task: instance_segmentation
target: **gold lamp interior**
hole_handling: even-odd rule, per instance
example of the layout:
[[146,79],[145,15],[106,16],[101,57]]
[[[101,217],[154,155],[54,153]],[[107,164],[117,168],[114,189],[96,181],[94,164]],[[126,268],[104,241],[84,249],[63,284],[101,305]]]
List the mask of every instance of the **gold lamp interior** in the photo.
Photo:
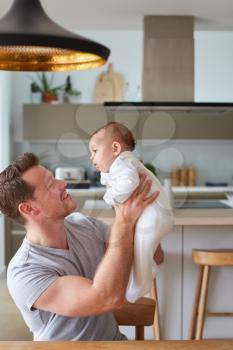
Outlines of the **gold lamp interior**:
[[4,47],[0,47],[0,70],[19,71],[56,71],[79,70],[94,68],[106,63],[104,59],[94,54],[78,51],[55,48],[32,46],[6,46]]

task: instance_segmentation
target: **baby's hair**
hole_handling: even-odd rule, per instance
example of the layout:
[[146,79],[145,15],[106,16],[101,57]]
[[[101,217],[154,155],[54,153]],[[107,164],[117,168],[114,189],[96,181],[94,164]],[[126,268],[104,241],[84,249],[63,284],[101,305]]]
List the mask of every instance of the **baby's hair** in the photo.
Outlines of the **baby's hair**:
[[107,132],[110,137],[116,141],[117,141],[123,145],[126,150],[134,151],[136,143],[133,135],[131,131],[124,125],[120,123],[114,122],[110,122],[108,123],[102,127],[101,127],[92,134],[91,137],[98,133],[99,131],[104,130]]

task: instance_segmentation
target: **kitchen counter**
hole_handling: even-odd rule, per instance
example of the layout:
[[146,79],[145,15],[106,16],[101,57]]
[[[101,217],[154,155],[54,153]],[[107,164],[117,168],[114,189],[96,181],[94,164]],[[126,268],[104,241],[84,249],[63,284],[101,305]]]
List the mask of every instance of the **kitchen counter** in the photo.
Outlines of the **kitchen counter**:
[[233,209],[229,208],[230,209],[176,209],[174,210],[175,218],[175,225],[202,225],[206,226],[211,225],[220,226],[229,225],[233,225]]
[[[182,207],[184,202],[188,200],[210,200],[209,205],[206,202],[206,207],[212,208],[216,207],[213,202],[210,201],[224,201],[226,206],[229,204],[226,202],[227,196],[226,198],[226,193],[233,193],[233,186],[223,187],[216,187],[198,186],[193,187],[172,187],[172,196],[175,201],[182,201],[177,203],[178,205],[174,207]],[[68,193],[70,193],[76,201],[78,206],[78,210],[81,210],[82,206],[83,208],[86,200],[102,200],[105,192],[105,187],[91,187],[87,189],[67,189]],[[225,205],[217,205],[217,208]],[[229,205],[232,207],[233,205]]]
[[[162,334],[164,339],[187,339],[191,316],[197,275],[197,267],[192,260],[192,249],[233,249],[233,209],[219,209],[175,209],[175,226],[172,231],[163,238],[161,243],[165,253],[165,259],[160,268],[160,272],[157,277],[157,282]],[[215,284],[214,293],[210,292],[208,298],[210,309],[216,311],[228,310],[232,305],[232,290],[233,286],[232,273],[232,268],[227,267],[223,267],[215,270],[211,276],[211,283]],[[204,338],[232,338],[232,320],[228,318],[217,319],[211,318],[211,325],[208,318],[204,333]],[[101,208],[97,209],[96,206],[97,201],[91,201],[95,207],[86,206],[82,211],[84,214],[94,216],[106,223],[111,224],[113,220],[114,214],[112,209]],[[152,334],[149,333],[149,340]],[[103,204],[104,201],[98,201]]]
[[205,193],[209,193],[216,192],[214,193],[225,192],[233,192],[233,187],[231,186],[173,186],[172,189],[174,193],[185,192]]
[[[221,226],[229,225],[233,225],[233,209],[229,208],[230,209],[174,209],[175,221],[175,226],[192,225],[196,226],[199,225],[205,226],[214,225]],[[113,210],[109,209],[85,209],[85,207],[81,211],[83,214],[92,216],[97,217],[105,222],[109,224],[112,223],[113,218],[114,214]]]
[[27,342],[23,341],[13,342],[9,341],[9,342],[4,341],[0,342],[0,350],[45,350],[49,349],[54,350],[128,350],[155,350],[161,350],[225,350],[233,348],[233,340],[218,340],[186,341],[155,341],[92,341],[70,342]]
[[[233,248],[233,209],[175,209],[175,226],[173,230],[163,238],[162,244],[165,254],[164,262],[160,267],[160,272],[157,277],[157,282],[162,334],[164,339],[187,339],[188,331],[192,310],[197,273],[197,267],[192,260],[192,249],[197,248],[208,249]],[[210,304],[215,311],[228,310],[230,305],[232,305],[232,292],[233,286],[232,269],[227,267],[213,271],[212,284],[216,278],[216,286],[213,296],[209,295]],[[111,225],[114,216],[114,212],[110,206],[107,210],[104,200],[86,200],[82,213],[96,217]],[[207,326],[204,331],[204,338],[232,338],[232,320],[223,318],[221,320],[211,319],[211,326]],[[146,339],[154,339],[153,330],[149,326],[145,333]],[[125,331],[129,338],[134,339],[133,329],[131,327]],[[19,231],[13,229],[13,236],[16,241],[19,239]],[[20,238],[23,239],[25,233],[21,230]],[[97,349],[102,349],[102,343],[98,343]],[[221,286],[227,286],[223,291]],[[29,348],[21,347],[20,350]],[[218,326],[221,321],[221,327]],[[176,349],[173,345],[171,348]],[[160,343],[156,342],[156,346]],[[14,350],[18,350],[17,346]]]
[[[204,186],[172,186],[172,191],[174,195],[182,193],[208,193],[218,193],[233,192],[233,186],[220,187]],[[98,187],[94,186],[87,189],[68,189],[68,192],[73,195],[79,195],[81,196],[89,194],[103,195],[105,191],[105,187],[102,186]]]
[[67,189],[67,191],[70,195],[75,196],[96,196],[102,198],[105,192],[105,187],[100,187],[92,186],[92,187],[85,189]]

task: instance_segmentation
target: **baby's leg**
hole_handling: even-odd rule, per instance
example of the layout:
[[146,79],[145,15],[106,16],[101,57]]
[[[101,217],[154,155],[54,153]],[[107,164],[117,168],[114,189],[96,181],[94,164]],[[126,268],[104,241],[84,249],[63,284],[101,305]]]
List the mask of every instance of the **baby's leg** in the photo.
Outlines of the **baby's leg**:
[[158,271],[158,267],[154,261],[154,253],[165,233],[168,233],[171,229],[173,225],[173,214],[159,207],[158,204],[155,203],[148,207],[147,207],[139,219],[136,226],[134,244],[134,258],[129,281],[126,294],[127,300],[132,302],[136,300],[140,297],[150,292],[152,281]]
[[138,221],[136,225],[134,243],[134,258],[127,290],[126,296],[127,300],[133,302],[150,291],[152,283],[153,278],[158,270],[158,269],[153,259],[154,253],[158,245],[160,240],[156,236],[155,231],[157,219],[157,213],[154,207],[150,206],[141,216]]

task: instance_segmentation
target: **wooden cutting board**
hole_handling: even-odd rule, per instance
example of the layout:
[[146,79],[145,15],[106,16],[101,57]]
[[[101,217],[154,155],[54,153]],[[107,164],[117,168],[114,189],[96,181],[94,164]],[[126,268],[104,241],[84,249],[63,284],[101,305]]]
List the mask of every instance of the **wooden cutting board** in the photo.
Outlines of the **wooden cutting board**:
[[111,63],[110,63],[106,72],[102,72],[97,78],[96,84],[95,87],[95,102],[98,103],[108,102],[115,101],[122,101],[123,99],[124,79],[122,74],[116,73],[113,72],[113,67]]

